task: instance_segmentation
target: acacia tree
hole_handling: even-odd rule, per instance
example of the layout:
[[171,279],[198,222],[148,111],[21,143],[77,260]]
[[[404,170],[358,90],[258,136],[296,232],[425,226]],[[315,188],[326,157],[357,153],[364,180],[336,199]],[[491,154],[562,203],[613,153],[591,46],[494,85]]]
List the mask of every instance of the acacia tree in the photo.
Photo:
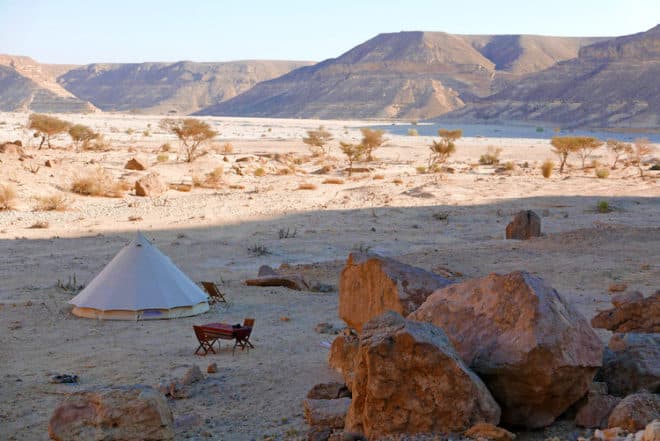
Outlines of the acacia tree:
[[88,143],[93,140],[98,138],[100,136],[99,133],[94,132],[90,127],[80,124],[76,124],[69,128],[68,132],[77,150],[81,143],[84,144]]
[[52,137],[67,131],[71,125],[70,123],[55,117],[43,114],[30,114],[28,122],[28,129],[35,131],[35,137],[41,136],[41,141],[38,149],[41,149],[45,141],[50,149],[51,145],[50,141]]
[[594,151],[602,146],[603,142],[596,138],[592,137],[574,137],[575,141],[574,150],[578,155],[581,159],[582,165],[582,169],[585,170],[585,162],[591,155]]
[[643,168],[643,157],[652,153],[654,149],[647,138],[638,138],[634,140],[633,161],[637,167],[639,171],[640,177],[644,177]]
[[360,145],[363,147],[363,152],[366,156],[366,161],[374,161],[373,151],[380,147],[386,140],[383,136],[385,132],[382,130],[373,130],[369,128],[362,128],[361,131],[363,137]]
[[181,143],[184,151],[186,162],[192,162],[198,155],[197,151],[200,145],[218,135],[218,132],[212,130],[209,124],[200,120],[192,118],[184,119],[164,119],[160,121],[159,126],[177,136]]
[[440,164],[445,163],[450,156],[455,153],[456,149],[455,141],[462,137],[462,130],[454,130],[438,129],[438,135],[442,138],[438,141],[433,140],[431,145],[429,147],[431,151],[429,158],[428,170],[438,170]]
[[574,137],[562,137],[556,136],[551,139],[551,144],[554,148],[553,147],[553,152],[559,156],[560,162],[560,167],[559,172],[562,173],[568,157],[570,153],[574,151],[575,141]]
[[349,164],[349,172],[348,176],[350,177],[352,173],[353,167],[353,163],[358,160],[363,156],[365,152],[365,147],[361,144],[352,144],[344,142],[340,142],[340,148],[347,157]]
[[307,130],[307,137],[303,137],[303,142],[308,145],[311,151],[314,156],[324,155],[328,152],[324,149],[326,144],[333,139],[331,133],[325,130],[323,126],[319,126],[318,130]]
[[614,161],[610,169],[616,169],[616,165],[621,156],[625,154],[629,155],[633,152],[633,148],[631,144],[616,140],[610,139],[607,142],[607,148],[613,153],[614,157]]

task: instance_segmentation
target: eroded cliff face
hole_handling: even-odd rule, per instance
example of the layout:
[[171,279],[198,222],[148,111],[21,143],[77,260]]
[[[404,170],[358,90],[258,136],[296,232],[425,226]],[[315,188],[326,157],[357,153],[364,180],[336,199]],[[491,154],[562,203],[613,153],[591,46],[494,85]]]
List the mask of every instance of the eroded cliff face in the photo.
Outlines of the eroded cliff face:
[[545,70],[525,77],[501,91],[483,99],[478,100],[446,116],[445,118],[467,121],[493,122],[523,121],[552,123],[566,128],[584,126],[595,127],[656,128],[660,126],[660,27],[656,27],[646,32],[596,43],[581,49],[578,58],[559,63]]
[[221,104],[204,109],[198,113],[213,115],[339,118],[403,118],[418,119],[431,118],[462,107],[468,102],[487,96],[516,81],[521,75],[547,67],[561,60],[575,57],[583,44],[591,43],[596,39],[529,36],[479,36],[455,35],[438,32],[402,32],[393,34],[382,34],[352,49],[338,58],[327,60],[314,66],[298,69],[279,78],[259,84],[242,95]]

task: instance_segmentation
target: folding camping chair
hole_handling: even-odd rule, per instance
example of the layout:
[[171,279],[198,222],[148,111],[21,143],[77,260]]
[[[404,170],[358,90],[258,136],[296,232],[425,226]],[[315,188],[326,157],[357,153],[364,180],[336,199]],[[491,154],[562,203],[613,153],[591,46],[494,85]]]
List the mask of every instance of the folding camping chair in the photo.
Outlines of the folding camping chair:
[[[195,353],[197,355],[206,355],[209,351],[215,354],[216,353],[213,346],[219,337],[210,333],[206,332],[203,327],[193,325],[193,328],[198,341],[199,345]],[[203,354],[199,354],[200,350],[203,350]]]
[[236,342],[233,349],[235,351],[236,346],[240,346],[241,350],[246,349],[255,348],[253,344],[249,340],[254,324],[255,320],[254,318],[245,318],[242,326],[241,331],[236,334]]
[[227,304],[228,303],[224,296],[220,291],[215,283],[205,281],[201,281],[200,283],[204,289],[208,294],[210,298],[210,304],[223,302]]

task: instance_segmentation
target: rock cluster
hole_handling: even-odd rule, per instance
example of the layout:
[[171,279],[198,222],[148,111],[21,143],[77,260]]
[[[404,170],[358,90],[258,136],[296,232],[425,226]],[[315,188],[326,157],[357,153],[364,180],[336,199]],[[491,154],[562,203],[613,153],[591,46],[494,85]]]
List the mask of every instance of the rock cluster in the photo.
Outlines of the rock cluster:
[[646,298],[633,294],[625,301],[619,298],[613,299],[616,302],[614,308],[600,312],[592,319],[591,323],[594,328],[603,328],[615,332],[623,333],[627,332],[644,333],[660,333],[660,289],[652,295]]

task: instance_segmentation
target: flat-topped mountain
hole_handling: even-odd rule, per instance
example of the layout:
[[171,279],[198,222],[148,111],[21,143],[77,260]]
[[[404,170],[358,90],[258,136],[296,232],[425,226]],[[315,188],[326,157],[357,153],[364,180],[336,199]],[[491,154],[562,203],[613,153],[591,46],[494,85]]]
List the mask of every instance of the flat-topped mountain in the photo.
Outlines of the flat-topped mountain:
[[62,112],[85,112],[94,110],[94,106],[87,102],[76,97],[58,84],[56,80],[58,76],[76,66],[68,65],[57,65],[41,64],[28,57],[9,55],[0,55],[0,110],[9,111]]
[[70,70],[59,77],[58,81],[60,85],[80,98],[91,102],[100,109],[107,111],[120,111],[139,110],[145,113],[171,113],[188,114],[233,97],[247,90],[259,82],[280,76],[296,68],[311,64],[310,62],[290,61],[247,61],[204,63],[183,61],[175,63],[103,64],[91,64]]
[[660,126],[660,34],[660,24],[649,31],[600,42],[581,48],[577,58],[559,63],[545,70],[527,76],[494,95],[479,100],[444,117],[463,121],[496,122],[524,121],[553,123],[567,128],[581,126],[656,129]]
[[575,57],[582,46],[601,39],[528,36],[480,36],[456,35],[439,32],[402,32],[378,35],[335,59],[330,59],[315,65],[297,69],[281,77],[261,83],[235,98],[202,110],[198,114],[219,115],[323,118],[430,118],[461,107],[477,98],[487,96],[511,83],[523,74],[545,68],[561,60]]

